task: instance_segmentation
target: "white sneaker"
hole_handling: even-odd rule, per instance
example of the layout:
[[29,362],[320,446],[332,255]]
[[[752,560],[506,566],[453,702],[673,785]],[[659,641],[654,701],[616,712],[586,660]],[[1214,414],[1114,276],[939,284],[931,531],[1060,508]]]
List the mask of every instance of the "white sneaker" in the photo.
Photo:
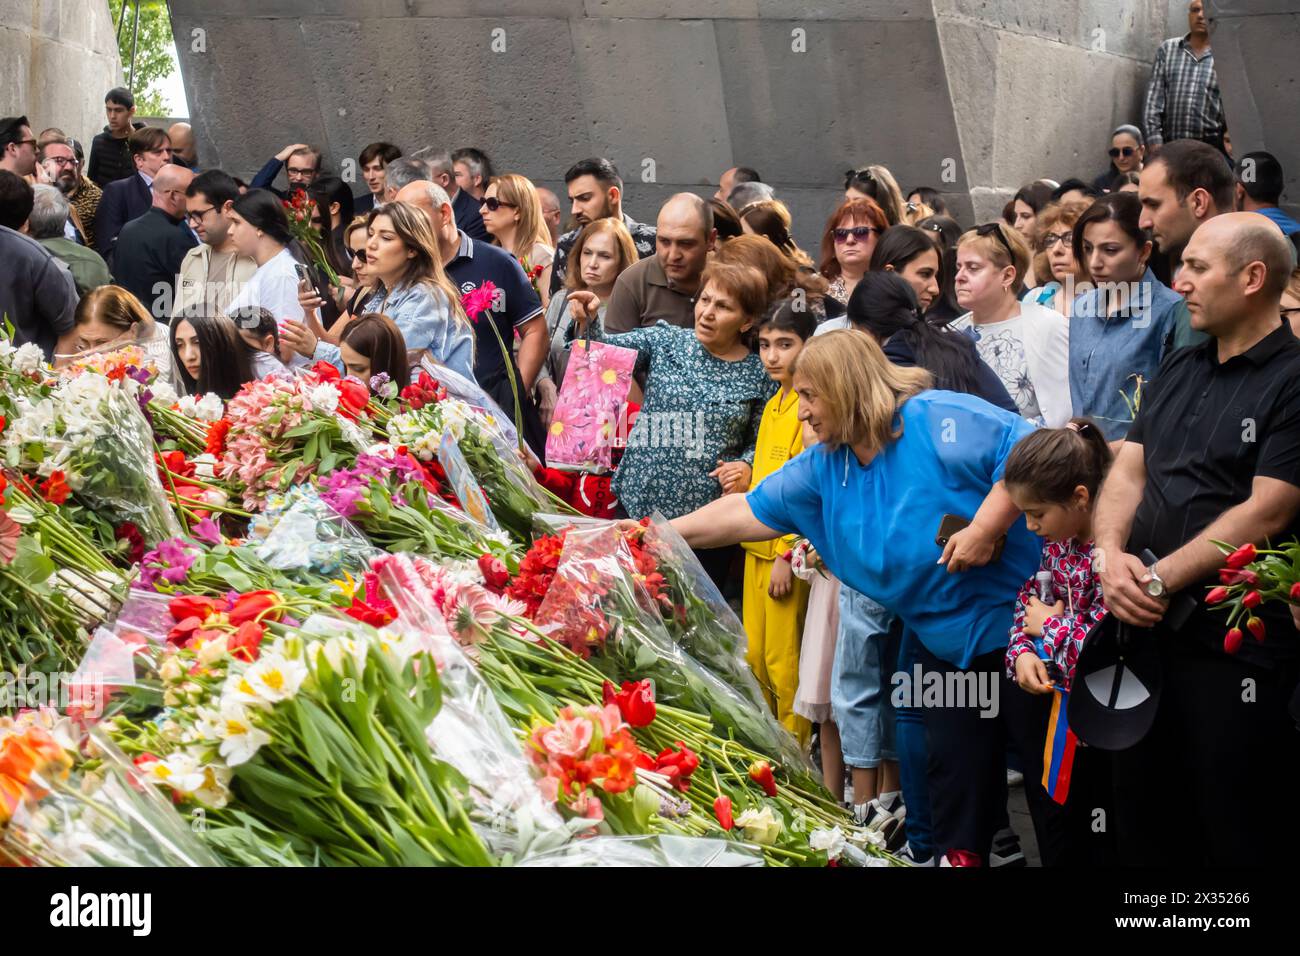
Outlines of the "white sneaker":
[[1008,787],[1022,787],[1024,783],[1024,777],[1022,773],[1008,768],[1007,773],[1007,783]]
[[910,845],[905,843],[901,849],[896,855],[898,859],[912,866],[921,867],[935,867],[937,864],[933,855],[923,861],[918,861],[914,859]]

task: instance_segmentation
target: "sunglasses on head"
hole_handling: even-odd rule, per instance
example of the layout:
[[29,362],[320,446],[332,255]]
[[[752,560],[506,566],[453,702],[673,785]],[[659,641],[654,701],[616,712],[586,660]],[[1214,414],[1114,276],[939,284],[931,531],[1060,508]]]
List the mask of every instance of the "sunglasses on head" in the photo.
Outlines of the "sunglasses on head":
[[1001,244],[1006,250],[1012,262],[1015,262],[1015,256],[1011,246],[999,223],[991,222],[976,227],[975,231],[978,236],[985,237],[992,235],[996,237]]
[[489,211],[494,212],[498,211],[502,207],[513,208],[517,208],[517,204],[501,200],[496,197],[487,197],[482,200],[482,205],[486,207]]
[[832,230],[833,239],[837,243],[846,243],[850,235],[861,242],[865,242],[870,234],[878,234],[882,231],[876,227],[866,226],[854,226],[856,227],[836,228]]
[[1134,154],[1138,150],[1134,147],[1126,147],[1121,148],[1113,147],[1108,150],[1108,155],[1112,158],[1119,158],[1121,155],[1126,158]]

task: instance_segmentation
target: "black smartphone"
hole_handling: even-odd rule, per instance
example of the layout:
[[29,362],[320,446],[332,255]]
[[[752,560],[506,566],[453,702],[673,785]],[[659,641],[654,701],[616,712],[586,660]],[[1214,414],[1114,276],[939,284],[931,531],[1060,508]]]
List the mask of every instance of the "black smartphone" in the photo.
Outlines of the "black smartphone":
[[[971,521],[963,517],[950,514],[945,514],[942,519],[935,540],[936,545],[942,549],[946,547],[948,542],[952,536],[970,525]],[[1002,554],[1006,539],[1005,534],[998,538],[994,545],[994,550],[991,561],[998,561]]]

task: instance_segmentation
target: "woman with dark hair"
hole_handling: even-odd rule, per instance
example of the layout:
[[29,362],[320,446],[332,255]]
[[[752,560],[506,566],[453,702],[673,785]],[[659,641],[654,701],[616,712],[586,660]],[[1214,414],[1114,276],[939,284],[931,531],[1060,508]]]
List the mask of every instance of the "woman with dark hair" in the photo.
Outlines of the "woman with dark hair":
[[939,192],[932,187],[920,186],[911,190],[907,197],[907,202],[928,206],[935,215],[951,216],[949,208]]
[[1018,414],[1018,409],[998,377],[979,357],[973,342],[968,336],[936,328],[924,321],[911,285],[898,274],[887,271],[871,271],[860,282],[849,302],[847,316],[853,327],[872,335],[893,363],[902,366],[923,368],[931,374],[937,388],[975,395],[996,406]]
[[743,228],[737,213],[726,203],[714,197],[708,200],[709,204],[713,211],[714,221],[714,227],[717,233],[717,241],[719,245],[743,234]]
[[347,185],[336,176],[325,174],[317,177],[307,188],[307,195],[314,203],[311,223],[319,230],[319,241],[330,266],[337,275],[351,275],[351,261],[344,243],[343,231],[354,218],[354,199]]
[[229,236],[239,254],[253,258],[259,267],[225,311],[228,315],[247,308],[266,308],[279,320],[302,321],[304,313],[298,297],[299,279],[296,269],[297,260],[291,247],[293,241],[287,216],[281,200],[267,190],[253,189],[236,199],[231,208]]
[[188,395],[216,394],[225,401],[230,400],[245,383],[256,379],[249,363],[249,350],[229,317],[225,315],[184,317],[172,325],[170,341],[178,388]]
[[965,312],[956,301],[955,285],[956,265],[956,246],[962,234],[961,226],[948,215],[936,215],[919,221],[915,226],[931,237],[940,250],[942,280],[940,293],[928,307],[926,320],[940,327],[945,326]]
[[1140,173],[1136,172],[1119,173],[1111,182],[1111,192],[1129,192],[1136,193],[1139,191]]
[[349,324],[340,338],[339,349],[346,373],[370,384],[377,376],[384,375],[401,390],[410,384],[410,365],[405,341],[400,330],[388,316],[378,313],[366,313]]
[[1076,297],[1071,315],[1069,343],[1069,372],[1071,399],[1075,414],[1095,419],[1109,442],[1123,439],[1135,417],[1143,385],[1156,375],[1165,354],[1166,341],[1175,325],[1182,297],[1158,280],[1148,265],[1153,246],[1149,234],[1139,225],[1142,208],[1137,195],[1114,192],[1094,202],[1073,225],[1073,251],[1080,270],[1090,276],[1095,288]]
[[1120,125],[1113,131],[1108,152],[1110,159],[1109,169],[1094,179],[1093,186],[1099,191],[1118,191],[1119,185],[1115,182],[1121,176],[1140,173],[1143,167],[1146,153],[1145,139],[1142,132],[1136,125]]
[[886,167],[879,165],[870,165],[847,171],[845,182],[845,200],[860,199],[869,199],[874,201],[882,210],[889,226],[896,225],[903,221],[903,202],[901,192],[895,179]]
[[1013,226],[1032,247],[1036,237],[1036,221],[1038,212],[1051,201],[1055,187],[1039,180],[1019,188],[1012,201],[1013,211]]
[[913,226],[900,225],[891,228],[881,237],[872,256],[870,270],[874,272],[884,271],[896,273],[910,285],[915,295],[918,306],[924,314],[939,297],[944,275],[939,246],[933,238],[934,234]]
[[271,375],[280,376],[291,376],[287,366],[279,359],[280,345],[279,326],[274,316],[267,308],[250,308],[238,310],[230,316],[248,351],[247,356],[251,372],[255,378],[261,379]]

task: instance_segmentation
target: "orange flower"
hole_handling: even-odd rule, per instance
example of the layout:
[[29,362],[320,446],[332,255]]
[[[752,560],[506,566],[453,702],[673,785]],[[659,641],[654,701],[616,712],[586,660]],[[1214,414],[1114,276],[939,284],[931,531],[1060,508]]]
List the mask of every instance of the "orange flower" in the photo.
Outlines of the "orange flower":
[[48,776],[52,773],[64,776],[72,763],[71,759],[45,728],[33,725],[20,734],[11,734],[0,741],[0,823],[7,822],[23,798],[38,800],[47,794],[44,789],[31,783],[33,775]]

